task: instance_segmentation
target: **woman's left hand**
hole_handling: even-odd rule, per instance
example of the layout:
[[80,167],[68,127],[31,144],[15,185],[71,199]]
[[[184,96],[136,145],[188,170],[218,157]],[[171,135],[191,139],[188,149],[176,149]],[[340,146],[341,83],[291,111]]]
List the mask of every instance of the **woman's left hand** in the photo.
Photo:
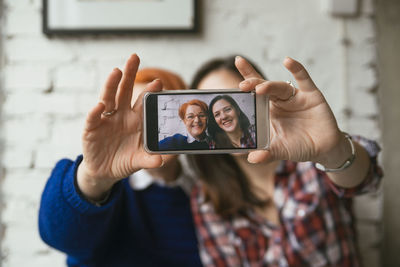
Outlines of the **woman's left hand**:
[[256,90],[256,94],[268,94],[270,98],[270,128],[271,140],[269,149],[251,152],[248,157],[249,162],[255,163],[265,161],[269,162],[276,160],[288,160],[301,162],[308,161],[318,162],[329,167],[340,166],[346,159],[349,147],[348,142],[338,127],[335,117],[324,97],[312,80],[305,68],[298,62],[290,58],[286,58],[283,63],[284,65],[292,74],[297,83],[297,88],[292,87],[289,83],[281,81],[267,81],[262,78],[246,60],[241,57],[237,57],[235,64],[245,80],[239,84],[242,91]]

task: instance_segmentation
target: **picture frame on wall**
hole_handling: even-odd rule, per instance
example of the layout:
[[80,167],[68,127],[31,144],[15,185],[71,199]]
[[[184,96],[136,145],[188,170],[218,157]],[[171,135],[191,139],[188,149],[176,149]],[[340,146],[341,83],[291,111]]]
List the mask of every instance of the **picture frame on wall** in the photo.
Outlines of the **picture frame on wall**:
[[112,34],[157,33],[193,33],[198,31],[197,0],[43,0],[43,33],[47,35],[66,34]]

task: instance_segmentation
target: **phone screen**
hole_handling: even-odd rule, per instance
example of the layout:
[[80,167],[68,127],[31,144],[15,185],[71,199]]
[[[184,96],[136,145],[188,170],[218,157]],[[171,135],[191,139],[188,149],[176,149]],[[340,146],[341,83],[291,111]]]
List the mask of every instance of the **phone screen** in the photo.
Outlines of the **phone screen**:
[[248,92],[232,91],[212,93],[199,91],[198,93],[162,93],[150,94],[146,99],[146,138],[148,148],[152,151],[186,151],[240,149],[253,149],[257,148],[256,99],[254,92]]

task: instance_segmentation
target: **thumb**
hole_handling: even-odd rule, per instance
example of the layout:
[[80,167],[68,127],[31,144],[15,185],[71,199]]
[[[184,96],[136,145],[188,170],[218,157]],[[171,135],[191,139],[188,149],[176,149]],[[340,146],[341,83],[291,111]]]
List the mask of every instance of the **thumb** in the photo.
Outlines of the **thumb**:
[[138,168],[139,169],[149,169],[161,167],[163,165],[163,161],[161,155],[155,154],[150,154],[146,152],[142,151],[144,152],[140,154],[142,155],[138,155],[140,158],[140,160],[134,158],[134,162],[131,163],[134,165],[139,165]]
[[266,163],[271,162],[274,160],[272,155],[270,151],[264,150],[259,150],[251,152],[250,152],[247,159],[249,163],[259,163],[264,162]]

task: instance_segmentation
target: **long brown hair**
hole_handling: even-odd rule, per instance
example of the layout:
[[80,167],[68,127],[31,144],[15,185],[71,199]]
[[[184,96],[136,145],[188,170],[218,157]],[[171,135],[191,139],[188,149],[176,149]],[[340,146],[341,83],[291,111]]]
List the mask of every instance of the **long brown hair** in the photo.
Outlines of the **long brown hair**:
[[[246,216],[246,209],[257,207],[264,207],[271,199],[262,199],[255,194],[255,189],[240,168],[231,154],[199,154],[197,155],[189,155],[188,160],[194,170],[198,175],[200,180],[203,182],[206,199],[212,203],[217,213],[224,217],[229,217],[238,214]],[[210,73],[216,70],[223,69],[228,70],[242,79],[242,76],[236,68],[234,62],[236,57],[230,56],[231,57],[213,59],[202,66],[194,76],[190,88],[197,88],[202,79]],[[256,71],[263,76],[256,66]]]
[[235,111],[238,116],[239,126],[246,138],[249,134],[248,129],[250,125],[249,119],[239,106],[235,100],[231,96],[227,95],[218,95],[212,99],[209,105],[208,115],[209,117],[208,128],[208,132],[211,138],[216,141],[216,148],[234,148],[233,144],[227,135],[224,130],[219,127],[215,119],[213,112],[213,107],[216,102],[220,100],[224,100],[228,102]]

